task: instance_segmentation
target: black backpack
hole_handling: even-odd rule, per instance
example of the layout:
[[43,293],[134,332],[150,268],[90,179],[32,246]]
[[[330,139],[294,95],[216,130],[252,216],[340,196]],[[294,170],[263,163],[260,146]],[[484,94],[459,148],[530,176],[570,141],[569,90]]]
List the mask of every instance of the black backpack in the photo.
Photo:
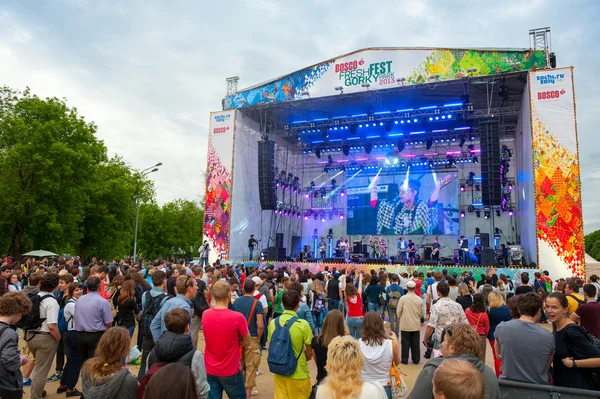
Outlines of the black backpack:
[[[152,321],[161,308],[161,302],[168,296],[165,294],[160,294],[154,297],[150,294],[150,290],[145,293],[146,297],[146,309],[143,310],[140,321],[140,329],[145,337],[152,336],[151,330],[150,328]],[[169,300],[170,298],[165,299]]]
[[27,295],[32,303],[32,308],[31,312],[22,316],[20,320],[16,325],[19,328],[23,329],[24,331],[35,330],[39,329],[43,323],[46,319],[40,317],[40,308],[41,302],[47,298],[51,298],[56,299],[52,294],[48,294],[41,296],[36,293],[28,293]]

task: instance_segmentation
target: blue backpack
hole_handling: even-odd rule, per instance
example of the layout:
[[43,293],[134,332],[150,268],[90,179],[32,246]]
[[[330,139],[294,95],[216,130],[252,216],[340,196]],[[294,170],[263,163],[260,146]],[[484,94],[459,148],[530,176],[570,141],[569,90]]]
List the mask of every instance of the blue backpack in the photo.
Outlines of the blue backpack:
[[[59,332],[62,333],[66,332],[68,330],[68,326],[73,316],[70,317],[69,320],[65,320],[64,312],[65,308],[63,306],[63,308],[59,310],[57,324]],[[74,300],[70,300],[66,303],[73,302],[74,302]]]
[[298,317],[294,316],[282,327],[279,322],[280,317],[277,317],[274,321],[275,325],[275,329],[272,335],[270,344],[268,350],[268,356],[267,358],[269,369],[272,373],[284,376],[290,376],[296,372],[297,362],[303,351],[304,347],[303,344],[300,354],[296,357],[294,353],[290,332],[290,328],[298,319]]

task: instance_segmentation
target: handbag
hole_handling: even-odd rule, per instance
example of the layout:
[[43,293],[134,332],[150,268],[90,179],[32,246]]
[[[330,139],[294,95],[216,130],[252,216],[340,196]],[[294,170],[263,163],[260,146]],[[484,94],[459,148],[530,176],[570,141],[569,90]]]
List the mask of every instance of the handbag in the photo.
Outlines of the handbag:
[[390,386],[393,399],[400,399],[408,397],[408,389],[406,384],[403,378],[406,374],[402,373],[394,360],[390,371]]

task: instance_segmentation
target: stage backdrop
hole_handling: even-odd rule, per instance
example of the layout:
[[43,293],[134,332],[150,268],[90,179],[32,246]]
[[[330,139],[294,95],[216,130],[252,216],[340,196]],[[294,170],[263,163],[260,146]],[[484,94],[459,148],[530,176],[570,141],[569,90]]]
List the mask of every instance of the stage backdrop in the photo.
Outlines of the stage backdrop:
[[344,94],[368,90],[376,90],[442,81],[458,79],[468,76],[492,75],[516,70],[529,71],[535,67],[539,69],[545,67],[545,57],[542,51],[521,50],[447,49],[374,48],[369,48],[345,55],[301,70],[285,76],[231,95],[226,98],[225,109],[239,108],[302,99],[303,93],[308,92],[311,98],[340,94],[340,86]]
[[583,276],[585,272],[583,224],[582,215],[580,171],[578,149],[572,68],[565,68],[533,72],[529,76],[535,184],[538,252],[539,266],[550,271],[550,275],[554,278],[576,275]]
[[232,111],[216,112],[211,113],[209,126],[207,166],[206,174],[205,212],[203,233],[204,239],[209,241],[211,247],[210,258],[211,262],[218,258],[227,258],[229,254],[229,244],[231,213],[231,205],[234,131],[236,112]]
[[[380,176],[374,184],[371,178],[357,176],[347,188],[348,200],[347,234],[352,235],[362,234],[367,235],[383,234],[390,235],[457,235],[459,228],[459,215],[457,185],[458,173],[442,173],[437,175],[430,173],[414,173],[410,174],[407,187],[403,187],[403,183],[407,176],[405,172],[397,175]],[[415,205],[411,211],[405,211],[404,204],[408,201],[414,201]],[[433,197],[436,185],[440,186],[435,203],[430,201]]]

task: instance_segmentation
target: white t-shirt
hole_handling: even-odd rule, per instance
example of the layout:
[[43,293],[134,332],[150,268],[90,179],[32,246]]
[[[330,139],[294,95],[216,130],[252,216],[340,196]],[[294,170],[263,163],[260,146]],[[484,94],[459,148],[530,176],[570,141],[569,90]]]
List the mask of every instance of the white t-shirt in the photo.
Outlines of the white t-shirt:
[[[45,319],[40,328],[39,331],[44,332],[49,332],[48,324],[57,324],[58,320],[58,315],[60,308],[59,304],[55,298],[45,298],[40,304],[40,318]],[[46,295],[52,295],[51,293],[39,291],[38,296],[42,297]]]
[[390,372],[393,360],[393,344],[391,340],[386,339],[381,346],[369,346],[360,339],[359,342],[364,359],[364,365],[361,374],[364,381],[377,382],[384,386],[388,384],[390,380]]
[[261,294],[261,297],[258,299],[260,304],[263,306],[263,309],[268,309],[268,303],[265,295],[261,293],[257,290],[255,290],[253,294],[254,298],[255,297],[260,294]]
[[75,302],[75,300],[74,299],[70,299],[66,304],[64,310],[64,317],[65,319],[68,323],[68,331],[72,331],[75,330],[74,327]]
[[[387,399],[385,392],[382,387],[376,385],[377,383],[368,382],[364,382],[358,399]],[[317,391],[316,399],[329,399],[332,395],[328,392],[327,388],[320,386]]]

